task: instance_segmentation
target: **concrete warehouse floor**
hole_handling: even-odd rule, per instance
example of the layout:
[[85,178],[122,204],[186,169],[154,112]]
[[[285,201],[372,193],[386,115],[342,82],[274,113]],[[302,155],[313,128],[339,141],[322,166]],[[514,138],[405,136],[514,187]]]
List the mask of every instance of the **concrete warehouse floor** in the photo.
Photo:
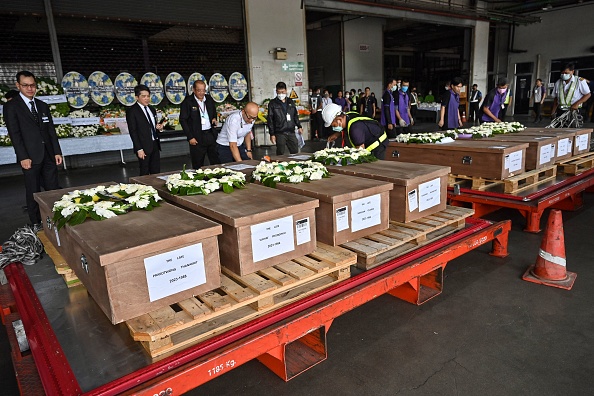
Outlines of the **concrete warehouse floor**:
[[[235,369],[189,393],[193,395],[257,395],[268,394],[301,395],[309,394],[334,395],[587,395],[594,389],[594,318],[591,301],[594,294],[594,273],[588,272],[594,257],[590,243],[594,218],[594,194],[585,194],[584,206],[580,211],[563,213],[568,269],[578,274],[573,290],[569,291],[532,284],[521,280],[521,274],[535,261],[542,236],[522,232],[524,219],[514,210],[501,210],[489,216],[491,220],[512,219],[513,226],[509,242],[509,256],[503,260],[488,256],[489,244],[450,262],[446,268],[443,293],[420,307],[384,295],[336,319],[328,334],[328,359],[287,383],[283,381],[256,360]],[[7,240],[16,228],[29,221],[24,210],[24,187],[22,176],[1,179],[0,241]],[[123,167],[116,165],[60,171],[61,185],[65,187],[112,180],[124,182],[139,171],[135,162]],[[0,387],[2,396],[18,394],[5,329],[0,330]],[[179,169],[183,163],[190,163],[189,157],[163,160],[162,171]],[[309,143],[303,151],[310,151],[325,146],[323,142]],[[47,257],[35,265],[52,265]],[[267,152],[259,148],[257,156]],[[549,212],[543,218],[543,228]]]

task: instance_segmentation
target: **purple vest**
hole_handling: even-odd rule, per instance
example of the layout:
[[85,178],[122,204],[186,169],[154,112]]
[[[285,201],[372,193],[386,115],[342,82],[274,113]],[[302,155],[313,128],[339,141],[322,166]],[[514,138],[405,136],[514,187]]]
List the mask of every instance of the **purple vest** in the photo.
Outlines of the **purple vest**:
[[[507,92],[507,89],[506,92],[502,94],[500,94],[496,91],[493,102],[489,107],[489,109],[495,118],[498,118],[500,110],[501,110],[501,105],[504,103]],[[489,115],[484,114],[483,113],[482,120],[482,121],[487,122],[492,122],[495,121],[488,116]]]
[[385,114],[384,111],[384,106],[386,106],[386,102],[385,104],[382,97],[382,106],[381,117],[380,121],[382,125],[386,126],[389,124],[396,124],[395,107],[395,105],[393,97],[392,92],[388,90],[384,92],[388,92],[391,99],[389,105],[389,112],[391,119],[392,120],[386,120]]
[[459,106],[460,100],[459,95],[450,90],[451,92],[451,96],[448,104],[447,113],[447,117],[448,123],[447,127],[451,129],[459,128],[458,116],[459,112]]
[[408,126],[409,123],[410,125],[410,120],[408,112],[409,102],[409,98],[408,94],[399,90],[398,93],[398,109],[400,114],[400,118],[404,120]]

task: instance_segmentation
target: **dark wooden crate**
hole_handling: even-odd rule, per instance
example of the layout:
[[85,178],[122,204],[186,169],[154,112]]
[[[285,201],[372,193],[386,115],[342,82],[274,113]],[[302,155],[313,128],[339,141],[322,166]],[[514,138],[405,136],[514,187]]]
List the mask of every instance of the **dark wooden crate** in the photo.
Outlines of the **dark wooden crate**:
[[[440,144],[411,144],[390,142],[387,150],[386,159],[392,161],[449,166],[453,174],[487,178],[500,180],[524,172],[525,166],[527,143],[496,142],[483,139],[469,140],[458,140],[450,143]],[[519,169],[510,171],[506,166],[506,157],[522,154]]]

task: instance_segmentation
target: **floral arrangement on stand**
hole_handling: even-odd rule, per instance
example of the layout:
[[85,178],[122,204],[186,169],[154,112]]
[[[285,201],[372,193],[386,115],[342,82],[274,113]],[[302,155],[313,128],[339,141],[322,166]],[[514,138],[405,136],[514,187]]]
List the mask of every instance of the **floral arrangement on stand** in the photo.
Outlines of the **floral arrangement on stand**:
[[7,98],[6,100],[5,96],[8,92],[11,89],[7,86],[2,84],[0,84],[0,105],[7,103]]
[[329,177],[329,173],[327,169],[323,164],[309,160],[309,161],[274,162],[270,163],[262,161],[256,168],[252,174],[252,180],[259,182],[268,187],[275,187],[277,183],[295,183],[308,182],[314,180],[320,180]]
[[401,134],[396,137],[395,141],[401,143],[406,143],[408,144],[413,143],[417,144],[434,143],[444,143],[452,140],[457,138],[457,133],[454,131],[447,131],[443,133],[442,132],[428,133],[423,133]]
[[[96,136],[99,132],[99,125],[82,125],[80,126],[71,126],[71,132],[70,136],[79,138],[83,137]],[[96,115],[87,110],[80,109],[74,111],[70,113],[70,118],[89,118],[96,117]]]
[[243,173],[224,168],[204,169],[192,170],[186,171],[185,164],[181,173],[176,173],[168,176],[166,182],[166,187],[168,191],[175,195],[207,195],[215,191],[222,190],[226,193],[232,193],[235,188],[244,188],[246,183],[245,176]]
[[234,111],[238,110],[239,108],[237,107],[238,103],[236,102],[230,103],[232,102],[225,102],[221,104],[220,104],[216,107],[217,117],[218,122],[220,123],[224,123],[227,117]]
[[36,96],[42,96],[57,95],[64,94],[63,88],[52,79],[43,77],[37,77],[37,87]]
[[61,199],[55,202],[53,208],[53,220],[58,230],[67,224],[73,226],[84,222],[89,217],[95,220],[102,220],[124,214],[130,211],[143,209],[149,211],[159,206],[160,197],[153,187],[137,184],[117,184],[110,186],[99,186],[84,190],[76,190],[68,194],[63,195]]
[[316,162],[319,162],[325,165],[338,165],[345,166],[354,164],[367,163],[377,161],[378,159],[365,149],[345,147],[343,148],[328,148],[314,152],[311,159]]
[[162,116],[166,118],[166,121],[164,125],[164,129],[171,130],[181,130],[181,126],[179,122],[180,111],[180,107],[174,106],[166,106],[161,109]]
[[122,132],[115,122],[105,121],[114,118],[126,118],[126,112],[124,106],[119,104],[111,104],[106,106],[102,107],[99,113],[100,121],[99,133],[104,134],[118,134]]
[[66,138],[73,137],[72,133],[73,133],[72,129],[73,129],[72,125],[68,124],[61,124],[55,126],[56,132],[58,138]]

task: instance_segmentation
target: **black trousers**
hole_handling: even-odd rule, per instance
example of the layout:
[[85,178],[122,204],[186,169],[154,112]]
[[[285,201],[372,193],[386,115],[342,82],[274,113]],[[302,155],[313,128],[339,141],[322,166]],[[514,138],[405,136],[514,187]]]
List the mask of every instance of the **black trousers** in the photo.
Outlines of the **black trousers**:
[[[217,143],[218,156],[221,163],[226,163],[235,162],[231,151],[229,146],[225,146]],[[249,160],[249,157],[247,155],[246,148],[244,144],[238,146],[239,153],[242,160]]]
[[58,170],[55,161],[55,157],[49,154],[46,149],[42,163],[38,164],[33,164],[31,168],[27,170],[23,169],[23,173],[25,178],[26,200],[29,218],[32,224],[42,223],[42,221],[38,204],[34,199],[33,194],[41,191],[41,187],[43,184],[45,191],[59,189]]
[[508,105],[505,105],[500,111],[499,115],[498,119],[499,118],[501,122],[505,122],[506,113],[508,108]]
[[479,102],[472,102],[470,103],[469,114],[469,119],[473,121],[478,121],[479,115]]
[[539,102],[535,102],[534,104],[535,120],[533,121],[537,122],[541,120],[542,120],[541,109],[541,103]]
[[288,147],[290,154],[298,153],[298,148],[299,150],[297,138],[294,132],[280,132],[275,134],[276,138],[276,155],[284,155],[285,147]]
[[138,159],[139,163],[140,172],[140,176],[160,173],[160,154],[159,145],[157,141],[153,141],[153,149],[151,153],[145,153],[145,159]]
[[205,157],[208,156],[209,164],[210,165],[220,164],[221,162],[218,155],[217,145],[215,141],[211,144],[205,145],[199,143],[195,145],[190,145],[190,153],[192,164],[193,169],[198,169],[205,165]]

